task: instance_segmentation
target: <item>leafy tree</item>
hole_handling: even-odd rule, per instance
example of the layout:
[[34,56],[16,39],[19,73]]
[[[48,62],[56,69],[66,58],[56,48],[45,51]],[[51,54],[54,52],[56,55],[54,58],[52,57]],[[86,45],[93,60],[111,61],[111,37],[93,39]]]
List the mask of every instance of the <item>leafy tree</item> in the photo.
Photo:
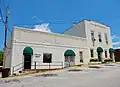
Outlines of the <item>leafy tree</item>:
[[4,52],[2,51],[0,51],[0,66],[2,66],[3,62],[3,58]]

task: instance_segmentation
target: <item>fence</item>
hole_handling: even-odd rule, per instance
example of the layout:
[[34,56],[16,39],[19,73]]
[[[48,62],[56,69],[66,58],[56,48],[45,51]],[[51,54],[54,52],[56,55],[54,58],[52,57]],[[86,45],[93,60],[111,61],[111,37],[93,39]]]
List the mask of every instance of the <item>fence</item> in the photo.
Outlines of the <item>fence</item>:
[[33,61],[31,62],[23,62],[13,67],[12,68],[12,73],[21,71],[25,69],[25,63],[28,67],[28,69],[36,69],[34,70],[39,69],[50,69],[48,70],[53,69],[60,68],[64,68],[63,61],[62,62],[58,61],[52,61],[52,63],[44,63],[41,61]]
[[63,62],[60,62],[54,61],[51,63],[45,63],[37,61],[33,61],[35,62],[32,62],[31,67],[31,69],[50,69],[59,68],[63,68]]

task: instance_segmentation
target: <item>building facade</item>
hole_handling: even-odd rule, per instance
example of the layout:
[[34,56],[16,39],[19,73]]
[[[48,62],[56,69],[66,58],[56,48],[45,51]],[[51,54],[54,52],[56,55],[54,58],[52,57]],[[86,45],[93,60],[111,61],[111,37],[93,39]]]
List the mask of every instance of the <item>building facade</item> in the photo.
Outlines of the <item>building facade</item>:
[[96,22],[85,20],[83,20],[83,21],[75,25],[71,28],[65,31],[64,34],[58,34],[45,32],[30,30],[32,29],[27,29],[19,27],[15,27],[13,30],[12,35],[9,41],[7,46],[8,48],[6,58],[6,62],[5,67],[7,68],[11,68],[11,75],[13,72],[17,73],[25,69],[38,69],[61,68],[76,65],[78,65],[82,63],[87,64],[90,60],[91,57],[95,57],[99,59],[100,62],[102,62],[102,58],[109,57],[110,49],[111,48],[112,50],[112,43],[110,33],[110,28],[106,26]]
[[102,59],[107,58],[112,58],[114,62],[114,57],[112,45],[111,35],[110,31],[110,27],[107,26],[99,23],[88,20],[83,20],[83,21],[77,24],[76,24],[72,27],[64,32],[64,34],[76,36],[86,38],[87,45],[89,50],[90,57],[99,58],[97,59],[101,62],[105,60]]

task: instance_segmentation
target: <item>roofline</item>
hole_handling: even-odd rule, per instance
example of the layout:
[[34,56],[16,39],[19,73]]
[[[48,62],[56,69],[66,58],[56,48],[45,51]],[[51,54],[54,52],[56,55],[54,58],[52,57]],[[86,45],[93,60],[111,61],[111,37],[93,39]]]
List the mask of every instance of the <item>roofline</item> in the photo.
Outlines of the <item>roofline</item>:
[[95,22],[105,26],[110,28],[111,27],[105,24],[100,22],[94,21],[87,19],[85,19],[83,20]]
[[[73,24],[71,27],[65,30],[62,34],[64,34],[65,31],[70,30],[73,26],[74,28]],[[76,24],[76,25],[84,21],[84,19],[83,19],[77,23]]]
[[74,36],[63,34],[56,33],[50,32],[52,33],[47,32],[37,31],[27,28],[19,27],[15,26],[14,29],[24,30],[28,31],[37,32],[41,32],[42,33],[54,35],[66,37],[79,39],[85,39],[83,40],[87,39],[85,38]]
[[[105,25],[105,26],[110,28],[111,27],[105,24],[100,22],[94,21],[87,19],[83,19],[76,24],[76,25],[84,21],[90,21],[95,22],[100,24]],[[71,27],[65,30],[62,34],[65,34],[63,33],[75,26],[72,25]]]

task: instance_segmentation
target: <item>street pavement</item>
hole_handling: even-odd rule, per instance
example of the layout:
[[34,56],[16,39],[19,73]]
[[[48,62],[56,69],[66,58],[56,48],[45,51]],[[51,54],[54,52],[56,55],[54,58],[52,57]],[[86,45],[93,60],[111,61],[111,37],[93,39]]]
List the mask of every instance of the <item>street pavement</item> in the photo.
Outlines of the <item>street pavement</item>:
[[112,65],[106,66],[102,65],[101,64],[102,68],[97,68],[99,69],[93,68],[84,68],[79,71],[70,71],[66,70],[58,72],[52,72],[48,74],[50,75],[45,75],[39,76],[41,75],[35,76],[27,76],[23,78],[16,79],[4,80],[0,80],[0,87],[120,87],[120,65],[118,64],[114,64],[111,66]]

